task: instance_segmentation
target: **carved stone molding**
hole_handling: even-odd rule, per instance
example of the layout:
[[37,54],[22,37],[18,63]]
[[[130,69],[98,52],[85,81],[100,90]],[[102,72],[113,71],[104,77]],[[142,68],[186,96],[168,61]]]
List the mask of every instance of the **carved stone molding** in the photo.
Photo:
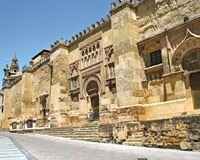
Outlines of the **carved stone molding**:
[[83,86],[83,96],[85,97],[89,96],[87,92],[87,88],[89,83],[93,81],[96,82],[96,83],[98,87],[98,93],[99,95],[102,91],[101,82],[100,78],[96,75],[91,75],[93,76],[89,76],[89,77],[85,79]]
[[200,48],[200,36],[193,33],[188,29],[187,30],[186,35],[182,43],[178,45],[178,46],[175,51],[172,58],[172,63],[174,70],[175,71],[179,71],[183,70],[182,66],[183,62],[183,59],[185,55],[191,51],[191,50]]

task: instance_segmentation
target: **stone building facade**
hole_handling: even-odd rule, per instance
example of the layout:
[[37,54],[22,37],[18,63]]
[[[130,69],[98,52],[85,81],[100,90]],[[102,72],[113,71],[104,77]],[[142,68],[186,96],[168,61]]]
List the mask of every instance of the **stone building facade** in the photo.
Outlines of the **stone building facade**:
[[22,73],[20,73],[16,57],[13,59],[11,67],[6,66],[4,70],[5,74],[2,90],[0,93],[0,102],[1,108],[0,119],[2,128],[9,128],[10,126],[15,129],[22,129],[44,127],[59,127],[80,126],[88,123],[87,113],[91,107],[94,111],[94,119],[102,125],[155,120],[192,115],[196,115],[200,114],[200,17],[200,0],[138,0],[134,1],[126,0],[117,0],[117,2],[111,4],[110,16],[107,16],[76,35],[69,41],[64,41],[62,38],[53,44],[50,49],[45,49],[32,58],[30,65],[23,67]]

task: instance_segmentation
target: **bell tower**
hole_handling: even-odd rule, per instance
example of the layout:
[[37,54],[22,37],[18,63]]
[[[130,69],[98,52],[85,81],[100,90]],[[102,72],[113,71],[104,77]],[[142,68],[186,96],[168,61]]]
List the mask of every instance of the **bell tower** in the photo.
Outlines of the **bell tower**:
[[13,59],[12,58],[12,63],[10,69],[10,74],[12,75],[18,72],[19,72],[18,58],[17,60],[16,55],[16,53]]

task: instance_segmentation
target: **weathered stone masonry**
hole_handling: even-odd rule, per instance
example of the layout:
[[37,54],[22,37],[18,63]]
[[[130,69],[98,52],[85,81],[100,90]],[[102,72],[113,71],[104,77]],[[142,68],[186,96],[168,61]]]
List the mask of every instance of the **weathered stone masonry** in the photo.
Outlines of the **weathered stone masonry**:
[[[6,65],[4,72],[3,86],[0,92],[0,128],[23,132],[36,130],[45,131],[53,135],[59,133],[60,129],[65,128],[64,132],[71,138],[79,137],[79,127],[88,132],[93,130],[95,135],[92,139],[96,141],[119,143],[130,145],[187,149],[199,149],[199,139],[195,136],[198,131],[189,131],[195,126],[194,122],[200,113],[200,41],[200,0],[135,0],[119,0],[111,4],[110,17],[109,15],[74,36],[70,41],[66,41],[62,38],[54,43],[49,49],[45,49],[32,58],[29,66],[23,67],[23,71],[19,72],[18,59],[14,56],[11,66]],[[88,109],[94,109],[94,119],[93,126],[88,125]],[[184,133],[183,138],[175,135]],[[87,140],[83,133],[82,139]]]

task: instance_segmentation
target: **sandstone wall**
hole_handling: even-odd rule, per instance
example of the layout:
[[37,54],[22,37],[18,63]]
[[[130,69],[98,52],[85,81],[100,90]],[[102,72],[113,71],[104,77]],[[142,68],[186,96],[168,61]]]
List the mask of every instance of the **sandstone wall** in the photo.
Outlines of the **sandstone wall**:
[[49,103],[50,89],[50,75],[51,73],[49,65],[48,67],[48,62],[47,64],[44,64],[39,68],[33,72],[31,77],[32,77],[31,87],[32,93],[32,107],[34,110],[34,114],[32,118],[36,117],[38,118],[42,118],[42,116],[40,112],[42,110],[41,103],[41,97],[45,95],[47,95],[47,104],[46,106],[48,110],[50,107]]
[[32,73],[26,72],[24,72],[22,76],[22,100],[21,107],[22,115],[21,120],[24,120],[30,118],[34,118],[35,114],[35,108],[33,104],[32,93],[33,95],[32,84]]
[[132,122],[133,123],[126,123],[108,124],[103,124],[99,125],[99,136],[101,140],[101,142],[106,143],[112,143],[121,144],[126,141],[127,138],[132,135],[132,133],[140,132],[140,125],[141,124]]
[[21,115],[22,113],[21,109],[22,99],[22,80],[20,81],[11,88],[11,106],[12,104],[11,109],[11,117],[14,119],[21,119]]
[[0,93],[0,129],[2,125],[2,122],[1,122],[4,118],[3,117],[2,109],[3,105],[3,92],[1,90]]
[[138,31],[138,24],[135,18],[135,12],[128,7],[122,10],[118,11],[114,12],[116,11],[111,12],[111,18],[113,37],[113,44],[115,57],[115,64],[116,80],[117,90],[118,106],[123,106],[141,103],[143,102],[143,95],[141,83],[141,79],[143,72],[143,70],[141,70],[141,65],[137,47],[137,42],[139,38]]
[[143,141],[143,145],[146,146],[150,147],[169,148],[174,148],[186,150],[199,150],[200,148],[200,116],[198,115],[196,116],[192,116],[175,118],[151,121],[141,122],[141,126],[144,134]]
[[7,119],[11,117],[11,111],[12,113],[11,106],[11,101],[10,96],[11,98],[11,93],[10,89],[4,89],[4,111],[3,115],[4,119],[2,122],[2,129],[4,129],[9,128],[10,124],[10,120]]
[[186,108],[186,103],[185,105],[186,99],[184,98],[182,99],[180,99],[172,101],[160,102],[161,103],[145,104],[144,106],[145,110],[146,120],[150,120],[161,119],[168,118],[176,116],[180,116],[186,114],[187,109]]
[[52,118],[52,125],[57,127],[67,125],[65,124],[69,122],[67,120],[67,116],[69,109],[69,105],[67,100],[69,99],[68,93],[69,89],[68,74],[68,67],[69,61],[68,63],[69,58],[68,55],[68,51],[65,46],[62,45],[60,48],[56,48],[55,51],[52,52],[50,59],[50,63],[52,66],[52,74],[50,98],[50,107],[51,113],[50,117]]
[[145,108],[141,105],[136,105],[134,106],[130,106],[118,107],[110,109],[111,110],[101,112],[100,119],[100,123],[103,124],[112,124],[134,122],[142,121],[142,120],[146,119],[145,110]]
[[167,27],[172,27],[182,22],[184,22],[184,17],[188,16],[190,19],[198,15],[199,15],[200,11],[199,4],[200,4],[200,0],[151,0],[147,0],[140,4],[137,8],[137,18],[139,22],[141,39],[152,35],[152,33],[155,34],[163,31]]
[[[193,104],[189,79],[184,75],[183,71],[179,72],[174,70],[174,66],[172,64],[172,58],[177,48],[185,39],[189,37],[187,29],[189,29],[193,34],[200,35],[200,23],[199,18],[191,20],[196,16],[199,16],[200,11],[198,6],[200,2],[199,0],[189,1],[187,0],[183,1],[175,0],[171,1],[163,0],[156,0],[158,1],[148,0],[150,1],[145,1],[140,4],[137,9],[137,18],[139,22],[141,37],[139,37],[146,40],[139,42],[138,47],[140,51],[142,67],[145,71],[147,75],[143,77],[143,83],[144,104],[150,104],[170,101],[171,104],[176,103],[176,100],[180,100],[186,98],[185,104],[178,108],[178,116],[181,110],[184,114],[184,112],[192,112],[193,108]],[[159,72],[163,74],[161,77],[153,80],[149,80],[148,76],[150,75],[155,76],[158,71],[155,66],[151,66],[150,53],[161,49],[162,62],[162,66]],[[188,50],[195,48],[195,45],[191,44],[190,47],[182,47]],[[157,110],[161,111],[158,103],[152,106],[152,111],[157,105]],[[184,22],[184,16],[188,16],[189,20],[188,22]],[[171,30],[164,30],[166,27]],[[165,119],[162,109],[160,115],[163,114]],[[150,36],[152,36],[151,38],[145,39]],[[168,110],[166,110],[167,114],[168,116]],[[150,107],[147,108],[150,110]],[[157,35],[157,33],[161,33]]]

